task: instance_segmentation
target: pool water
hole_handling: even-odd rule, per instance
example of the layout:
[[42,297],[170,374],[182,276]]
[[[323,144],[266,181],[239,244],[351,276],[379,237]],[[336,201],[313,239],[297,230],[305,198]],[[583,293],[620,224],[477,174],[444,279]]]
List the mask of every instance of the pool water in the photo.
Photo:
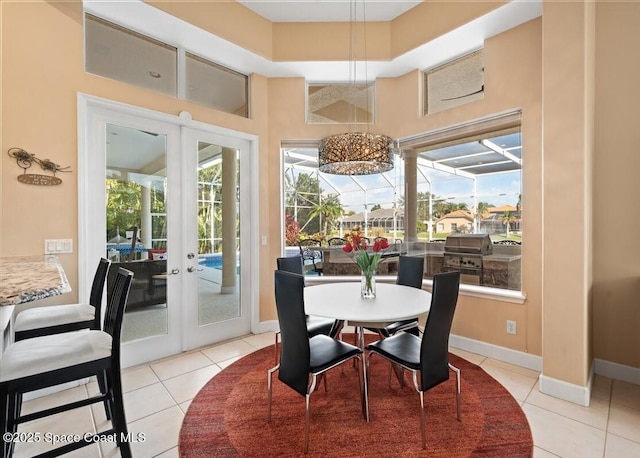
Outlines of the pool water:
[[221,256],[217,256],[213,255],[215,256],[208,256],[203,258],[199,258],[199,264],[208,267],[212,268],[221,269],[222,263],[222,258]]
[[[222,270],[222,253],[215,253],[213,254],[202,255],[198,260],[199,265],[220,270]],[[236,259],[237,259],[236,264],[239,269],[239,253]]]

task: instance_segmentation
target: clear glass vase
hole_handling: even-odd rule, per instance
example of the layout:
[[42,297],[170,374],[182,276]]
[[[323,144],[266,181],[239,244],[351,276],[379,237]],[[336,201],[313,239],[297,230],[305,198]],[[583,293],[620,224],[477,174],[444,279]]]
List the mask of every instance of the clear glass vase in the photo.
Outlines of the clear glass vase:
[[371,269],[361,270],[361,297],[364,299],[374,299],[376,296],[376,282],[375,275],[376,269],[372,267]]

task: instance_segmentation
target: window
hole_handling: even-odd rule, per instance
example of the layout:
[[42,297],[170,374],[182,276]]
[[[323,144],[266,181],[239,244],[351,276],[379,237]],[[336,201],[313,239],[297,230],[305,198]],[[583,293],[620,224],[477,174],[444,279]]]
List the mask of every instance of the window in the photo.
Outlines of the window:
[[[400,141],[401,148],[409,148],[417,152],[417,206],[418,210],[415,252],[424,252],[427,259],[427,277],[454,268],[448,262],[469,267],[462,270],[462,283],[513,290],[521,290],[521,256],[523,208],[521,183],[523,158],[520,128],[520,112],[512,112],[424,134]],[[487,234],[491,241],[490,253],[461,254],[457,261],[448,259],[448,254],[431,257],[430,253],[441,253],[444,249],[439,241],[453,235],[463,237],[467,234]]]
[[248,77],[244,75],[187,52],[186,55],[186,95],[185,99],[191,101],[212,107],[222,111],[244,117],[248,117]]
[[307,124],[333,124],[337,123],[352,124],[369,124],[374,123],[375,83],[356,84],[352,83],[307,83]]
[[[328,175],[318,172],[317,147],[315,142],[283,144],[284,242],[286,255],[299,254],[298,241],[312,237],[323,244],[322,250],[324,275],[357,275],[357,268],[329,239],[338,237],[347,238],[354,232],[369,238],[386,237],[394,250],[425,258],[425,278],[453,268],[445,261],[443,242],[450,236],[464,236],[468,234],[488,234],[491,253],[461,254],[456,269],[464,265],[462,283],[519,291],[521,287],[522,202],[521,182],[522,168],[522,149],[519,111],[401,140],[399,146],[417,152],[417,192],[415,196],[404,196],[405,164],[401,157],[396,158],[394,170],[381,174],[353,176]],[[415,227],[408,227],[404,203],[415,198],[417,213]],[[394,274],[398,258],[389,257],[382,265],[381,274]]]
[[431,114],[480,99],[484,98],[484,66],[483,51],[479,50],[427,71],[423,73],[424,87],[424,115]]
[[[177,47],[159,41],[91,15],[85,14],[85,70],[90,73],[152,90],[164,94],[208,106],[218,110],[244,117],[249,117],[248,100],[248,86],[249,80],[247,76],[222,66]],[[178,64],[184,54],[184,72],[180,71]],[[178,77],[182,74],[186,75],[183,80]]]
[[85,45],[86,49],[85,68],[87,72],[159,92],[171,96],[177,96],[177,49],[171,46],[90,15],[86,15],[85,26]]

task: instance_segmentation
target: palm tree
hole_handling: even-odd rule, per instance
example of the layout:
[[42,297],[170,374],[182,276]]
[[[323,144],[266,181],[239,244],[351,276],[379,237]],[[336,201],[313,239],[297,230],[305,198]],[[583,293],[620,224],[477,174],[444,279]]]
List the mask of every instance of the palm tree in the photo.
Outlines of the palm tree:
[[324,234],[327,235],[329,225],[334,223],[343,213],[343,209],[337,196],[338,195],[329,195],[327,198],[323,199],[317,204],[312,207],[309,214],[310,218],[321,217],[323,220],[323,224]]
[[489,213],[488,209],[493,206],[492,205],[486,202],[479,202],[477,205],[476,213],[480,218],[484,218],[488,217]]
[[502,223],[506,226],[506,238],[509,238],[510,234],[510,224],[516,220],[516,218],[510,211],[506,211],[502,217],[501,218]]

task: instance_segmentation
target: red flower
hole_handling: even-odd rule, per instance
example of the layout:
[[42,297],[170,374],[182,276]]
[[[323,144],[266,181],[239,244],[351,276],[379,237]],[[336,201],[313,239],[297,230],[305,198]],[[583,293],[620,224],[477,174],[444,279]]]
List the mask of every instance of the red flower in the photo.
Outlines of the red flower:
[[390,248],[386,239],[381,239],[376,241],[375,242],[373,248],[373,252],[378,252],[385,249]]
[[353,250],[353,246],[349,243],[345,244],[342,249],[344,250],[343,251],[347,253],[351,253]]

